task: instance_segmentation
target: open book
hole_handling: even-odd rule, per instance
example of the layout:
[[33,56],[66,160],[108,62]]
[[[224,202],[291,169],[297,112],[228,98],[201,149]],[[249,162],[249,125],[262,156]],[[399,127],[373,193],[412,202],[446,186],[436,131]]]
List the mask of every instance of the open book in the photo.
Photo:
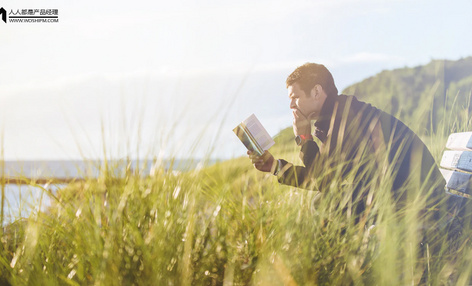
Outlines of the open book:
[[276,143],[268,133],[254,114],[253,114],[246,119],[233,129],[233,131],[241,141],[245,145],[247,149],[261,155],[272,146]]

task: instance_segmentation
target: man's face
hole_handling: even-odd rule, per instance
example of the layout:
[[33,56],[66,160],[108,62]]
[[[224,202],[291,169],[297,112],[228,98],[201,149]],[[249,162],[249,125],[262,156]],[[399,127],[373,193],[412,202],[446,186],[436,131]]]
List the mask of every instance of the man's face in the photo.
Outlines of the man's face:
[[322,105],[324,102],[321,95],[316,91],[317,86],[307,95],[300,87],[298,83],[294,83],[288,87],[288,94],[290,101],[290,108],[293,110],[298,110],[305,117],[310,120],[316,120],[320,113]]

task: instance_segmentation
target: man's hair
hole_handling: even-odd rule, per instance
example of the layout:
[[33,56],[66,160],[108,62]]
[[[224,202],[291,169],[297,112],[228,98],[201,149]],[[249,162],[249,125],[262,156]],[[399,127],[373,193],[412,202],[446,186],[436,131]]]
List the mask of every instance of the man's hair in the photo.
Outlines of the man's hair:
[[295,83],[299,84],[301,89],[309,96],[311,91],[315,85],[320,84],[327,95],[328,96],[338,96],[338,91],[334,83],[334,80],[331,73],[329,71],[324,65],[312,63],[305,63],[305,64],[296,68],[287,78],[286,83],[287,88]]

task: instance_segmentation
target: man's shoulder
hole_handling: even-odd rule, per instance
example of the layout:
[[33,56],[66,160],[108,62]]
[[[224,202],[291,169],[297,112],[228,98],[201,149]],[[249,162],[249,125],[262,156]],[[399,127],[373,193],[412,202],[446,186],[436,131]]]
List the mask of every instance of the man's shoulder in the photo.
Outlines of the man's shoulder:
[[366,115],[368,114],[375,115],[382,111],[379,109],[373,106],[369,103],[359,100],[356,96],[352,95],[347,95],[342,94],[338,95],[337,100],[339,107],[343,108],[344,109],[348,104],[350,112],[350,113],[359,115],[360,114]]
[[369,103],[359,100],[356,96],[352,95],[348,95],[340,94],[337,100],[341,108],[345,108],[346,104],[350,105],[349,112],[351,117],[359,116],[362,122],[369,122],[373,120],[379,120],[384,130],[384,132],[389,133],[395,130],[398,131],[394,133],[414,133],[410,128],[399,119],[392,115],[376,107]]
[[351,110],[357,112],[362,112],[374,114],[384,118],[388,118],[392,120],[393,121],[398,121],[402,122],[399,119],[392,115],[375,106],[374,106],[370,103],[359,100],[359,98],[353,95],[349,95],[339,94],[337,100],[340,105],[350,104]]
[[367,106],[375,108],[369,103],[359,100],[356,96],[352,95],[349,95],[341,94],[337,96],[337,101],[342,104],[349,103],[354,107],[359,106]]

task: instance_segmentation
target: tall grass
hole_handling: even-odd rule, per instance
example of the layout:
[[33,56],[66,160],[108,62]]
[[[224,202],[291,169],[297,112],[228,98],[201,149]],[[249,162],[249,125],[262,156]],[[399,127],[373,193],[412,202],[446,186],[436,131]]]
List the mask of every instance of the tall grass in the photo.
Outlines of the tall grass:
[[[356,169],[350,176],[331,175],[337,171],[324,169],[317,179],[321,181],[328,173],[332,178],[321,193],[279,185],[273,176],[254,171],[247,158],[243,157],[181,173],[159,164],[150,175],[139,172],[115,172],[116,165],[105,164],[99,177],[71,184],[50,195],[52,204],[46,212],[37,212],[25,219],[14,222],[5,227],[1,242],[0,271],[2,283],[16,285],[347,285],[413,285],[427,283],[434,285],[446,284],[469,285],[472,275],[472,249],[470,245],[470,217],[466,217],[458,245],[452,246],[447,238],[447,229],[436,226],[435,231],[435,246],[424,243],[421,229],[423,221],[418,206],[427,198],[428,190],[414,191],[407,202],[399,211],[389,191],[393,182],[390,177],[377,174],[365,188],[368,200],[366,210],[358,217],[353,211],[356,201],[351,200],[355,185],[361,183],[354,177]],[[471,122],[461,106],[449,112],[450,116],[444,119],[439,132],[424,138],[437,160],[445,144],[445,135],[451,132],[470,130]],[[273,150],[274,155],[295,160],[296,148],[285,143],[292,140],[289,130],[281,133]]]

